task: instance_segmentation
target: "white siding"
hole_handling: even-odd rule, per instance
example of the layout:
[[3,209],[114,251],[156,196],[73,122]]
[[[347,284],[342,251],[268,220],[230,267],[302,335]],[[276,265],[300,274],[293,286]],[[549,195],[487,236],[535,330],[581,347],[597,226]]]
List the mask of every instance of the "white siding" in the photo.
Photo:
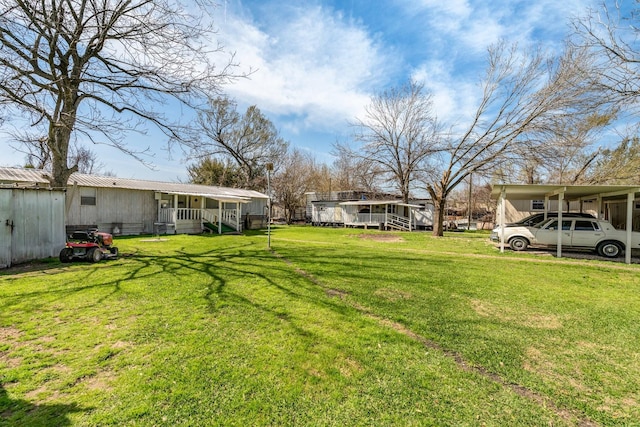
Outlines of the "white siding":
[[96,225],[102,231],[113,233],[117,229],[122,234],[153,233],[153,223],[157,221],[157,203],[154,192],[116,188],[96,188],[96,206],[81,205],[80,192],[69,189],[68,202],[70,206],[67,216],[67,226],[81,226]]

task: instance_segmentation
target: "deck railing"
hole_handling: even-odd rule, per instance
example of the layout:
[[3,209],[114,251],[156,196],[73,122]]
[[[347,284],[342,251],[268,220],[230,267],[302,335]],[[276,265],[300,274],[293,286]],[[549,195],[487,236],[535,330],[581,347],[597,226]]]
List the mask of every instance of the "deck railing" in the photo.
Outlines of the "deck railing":
[[344,213],[344,220],[345,224],[374,224],[385,223],[385,215],[387,214],[381,213]]
[[161,208],[159,212],[158,218],[159,222],[170,223],[174,223],[177,221],[196,221],[202,219],[202,209],[180,208]]
[[158,222],[170,224],[174,224],[179,221],[199,221],[203,220],[214,224],[218,224],[218,215],[220,212],[220,217],[223,223],[231,227],[236,228],[241,232],[242,224],[238,222],[238,210],[234,209],[224,209],[220,211],[217,209],[203,209],[177,208],[160,208],[158,216]]

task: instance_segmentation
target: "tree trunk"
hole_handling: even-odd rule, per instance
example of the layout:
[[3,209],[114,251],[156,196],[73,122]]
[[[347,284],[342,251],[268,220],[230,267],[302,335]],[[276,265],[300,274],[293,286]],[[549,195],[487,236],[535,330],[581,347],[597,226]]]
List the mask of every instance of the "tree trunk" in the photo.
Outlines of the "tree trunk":
[[433,200],[434,206],[433,229],[432,235],[441,237],[443,234],[443,224],[445,213],[446,199],[439,197],[434,197]]
[[[52,167],[50,179],[50,184],[52,188],[66,188],[68,184],[68,180],[71,174],[77,170],[77,164],[70,168],[68,166],[69,143],[70,144],[72,124],[64,123],[59,121],[50,124],[49,139],[47,142],[51,155],[51,159]],[[75,112],[68,115],[70,117],[75,117]]]

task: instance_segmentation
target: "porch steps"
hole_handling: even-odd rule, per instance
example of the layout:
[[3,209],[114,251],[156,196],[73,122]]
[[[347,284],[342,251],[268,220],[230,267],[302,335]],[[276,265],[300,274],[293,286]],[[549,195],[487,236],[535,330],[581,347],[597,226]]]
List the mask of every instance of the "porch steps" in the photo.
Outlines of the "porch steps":
[[393,229],[404,231],[411,231],[411,225],[409,219],[405,217],[391,214],[389,214],[386,224],[387,227]]
[[[203,221],[203,224],[205,228],[209,230],[210,233],[218,234],[218,225],[212,223],[208,221]],[[234,233],[237,231],[231,227],[230,227],[223,223],[221,229],[221,230],[223,234],[230,233]]]

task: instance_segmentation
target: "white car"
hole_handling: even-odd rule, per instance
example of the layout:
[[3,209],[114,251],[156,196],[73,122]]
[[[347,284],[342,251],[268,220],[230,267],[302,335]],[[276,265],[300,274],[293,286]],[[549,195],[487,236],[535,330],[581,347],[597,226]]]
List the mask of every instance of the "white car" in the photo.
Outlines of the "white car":
[[[625,249],[627,237],[627,232],[623,230],[616,230],[608,221],[586,218],[563,218],[561,232],[562,248],[593,249],[601,256],[613,258],[620,256]],[[504,227],[504,241],[515,251],[526,250],[528,246],[557,246],[558,238],[558,218],[551,218],[534,226]],[[632,248],[640,248],[640,232],[632,232]],[[490,238],[494,241],[500,241],[501,228],[497,227],[492,232]]]

